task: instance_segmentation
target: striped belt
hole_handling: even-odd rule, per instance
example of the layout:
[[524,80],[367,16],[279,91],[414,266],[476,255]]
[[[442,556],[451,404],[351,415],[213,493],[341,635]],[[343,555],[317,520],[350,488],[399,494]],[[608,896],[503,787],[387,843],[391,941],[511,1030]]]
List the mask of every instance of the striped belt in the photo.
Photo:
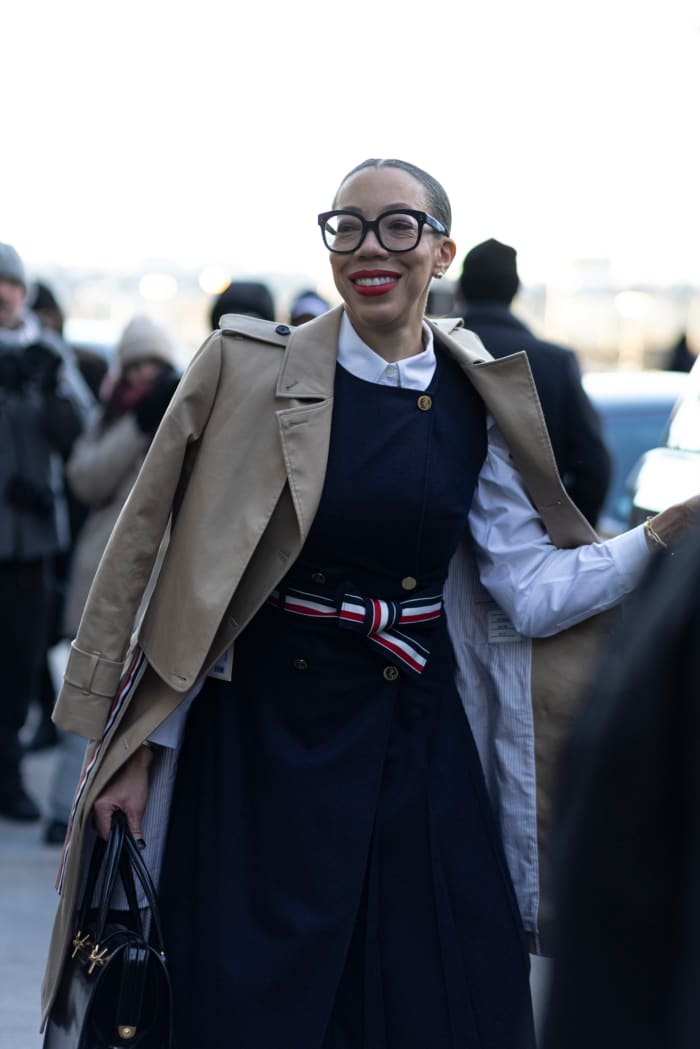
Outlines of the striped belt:
[[430,651],[416,636],[416,628],[441,618],[443,607],[443,594],[421,595],[398,601],[387,601],[367,597],[354,592],[346,592],[339,600],[294,588],[273,591],[267,602],[288,612],[307,617],[335,621],[340,628],[350,630],[366,637],[370,642],[416,677],[423,673]]

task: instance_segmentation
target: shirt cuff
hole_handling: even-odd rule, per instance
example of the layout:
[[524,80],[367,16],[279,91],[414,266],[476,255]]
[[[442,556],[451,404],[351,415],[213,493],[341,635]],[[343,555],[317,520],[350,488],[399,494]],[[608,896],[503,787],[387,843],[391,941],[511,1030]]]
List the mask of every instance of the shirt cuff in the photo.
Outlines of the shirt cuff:
[[630,591],[635,587],[651,559],[652,555],[647,542],[643,523],[633,529],[607,540],[606,544],[618,571]]

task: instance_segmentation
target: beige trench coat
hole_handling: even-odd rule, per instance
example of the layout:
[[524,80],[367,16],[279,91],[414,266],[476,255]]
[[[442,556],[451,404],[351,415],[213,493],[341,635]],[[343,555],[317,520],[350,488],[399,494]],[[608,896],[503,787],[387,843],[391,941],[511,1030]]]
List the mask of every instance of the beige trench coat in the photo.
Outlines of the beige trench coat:
[[[251,318],[228,316],[202,346],[181,382],[148,453],[138,479],[114,529],[91,590],[69,661],[54,717],[61,727],[99,741],[127,659],[137,611],[149,586],[153,591],[137,635],[148,669],[106,735],[77,810],[43,988],[44,1017],[53,999],[72,929],[84,836],[93,802],[125,760],[178,705],[202,673],[232,643],[298,556],[319,504],[324,479],[331,423],[336,352],[342,307],[295,330]],[[595,540],[595,534],[570,501],[560,483],[525,353],[494,361],[459,319],[433,325],[436,340],[457,360],[482,397],[504,435],[554,545],[572,547]],[[545,814],[559,737],[568,724],[600,631],[592,619],[560,635],[531,643],[532,702],[535,714],[538,791]],[[151,576],[172,517],[171,536],[156,579]]]

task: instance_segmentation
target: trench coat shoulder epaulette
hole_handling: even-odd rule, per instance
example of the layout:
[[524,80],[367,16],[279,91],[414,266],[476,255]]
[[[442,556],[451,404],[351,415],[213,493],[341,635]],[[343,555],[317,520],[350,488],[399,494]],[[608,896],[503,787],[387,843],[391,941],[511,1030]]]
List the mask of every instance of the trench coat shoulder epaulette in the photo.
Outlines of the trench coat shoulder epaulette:
[[234,314],[225,314],[220,318],[219,327],[224,334],[239,337],[249,338],[277,346],[281,348],[285,347],[288,339],[293,330],[289,325],[278,323],[260,318]]
[[492,355],[487,351],[478,335],[465,327],[462,317],[448,318],[431,319],[431,325],[444,335],[448,336],[469,352],[473,364],[492,361]]

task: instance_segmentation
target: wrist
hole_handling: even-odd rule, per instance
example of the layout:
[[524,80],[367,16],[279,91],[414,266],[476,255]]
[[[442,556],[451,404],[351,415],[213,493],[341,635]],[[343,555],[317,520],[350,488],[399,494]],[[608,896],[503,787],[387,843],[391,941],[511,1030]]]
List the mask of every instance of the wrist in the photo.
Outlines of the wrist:
[[156,746],[149,741],[145,741],[139,745],[132,755],[132,760],[139,765],[147,768],[150,764],[153,758]]
[[649,516],[644,523],[644,528],[645,536],[649,549],[654,552],[663,551],[669,554],[673,554],[669,544],[663,536],[659,534],[655,526],[656,518]]

